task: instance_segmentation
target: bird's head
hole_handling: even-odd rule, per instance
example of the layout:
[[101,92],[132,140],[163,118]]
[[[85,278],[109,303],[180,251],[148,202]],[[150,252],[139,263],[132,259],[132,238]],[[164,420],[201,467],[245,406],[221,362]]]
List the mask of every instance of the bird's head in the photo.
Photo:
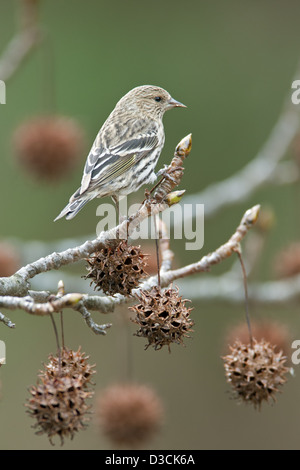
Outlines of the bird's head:
[[145,85],[134,88],[130,91],[119,101],[118,105],[125,107],[129,110],[137,111],[152,115],[154,117],[162,117],[165,112],[166,111],[175,107],[186,107],[186,106],[173,98],[167,91],[160,87],[149,85]]

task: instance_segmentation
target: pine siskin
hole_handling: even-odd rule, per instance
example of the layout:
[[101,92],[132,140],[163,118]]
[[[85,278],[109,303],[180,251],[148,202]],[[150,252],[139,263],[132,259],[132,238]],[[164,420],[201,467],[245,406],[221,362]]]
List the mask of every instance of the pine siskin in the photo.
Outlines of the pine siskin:
[[133,89],[123,96],[101,128],[88,155],[84,170],[80,188],[71,197],[69,203],[62,211],[55,220],[64,217],[69,220],[74,217],[88,201],[96,197],[111,196],[116,203],[119,196],[127,195],[138,190],[143,184],[152,183],[157,179],[154,170],[163,147],[165,139],[164,129],[162,119],[165,111],[175,107],[186,107],[183,104],[173,99],[167,91],[159,87],[148,85],[144,85]]

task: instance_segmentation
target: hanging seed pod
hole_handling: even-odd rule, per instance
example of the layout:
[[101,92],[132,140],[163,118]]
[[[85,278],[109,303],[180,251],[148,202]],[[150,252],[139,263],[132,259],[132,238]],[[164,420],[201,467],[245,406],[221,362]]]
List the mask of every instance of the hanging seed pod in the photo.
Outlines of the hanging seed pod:
[[90,379],[95,372],[93,368],[88,362],[88,357],[81,353],[80,349],[76,352],[64,348],[61,353],[61,357],[52,355],[49,356],[49,362],[41,372],[36,386],[31,386],[29,390],[31,396],[25,405],[29,413],[36,421],[34,427],[39,435],[46,434],[53,445],[52,437],[59,436],[63,445],[65,437],[73,438],[76,432],[84,429],[88,420],[87,414],[90,408],[85,401],[93,396]]
[[148,342],[146,348],[152,345],[156,350],[161,348],[166,344],[170,351],[170,343],[182,344],[185,337],[189,337],[189,333],[193,331],[191,327],[195,324],[190,318],[190,313],[192,309],[185,306],[186,300],[182,300],[178,293],[178,288],[174,289],[170,287],[163,291],[158,286],[154,286],[150,291],[141,291],[138,297],[140,303],[129,308],[137,315],[131,320],[140,326],[135,335],[147,338]]
[[136,448],[150,441],[153,436],[157,433],[161,426],[163,417],[163,406],[161,401],[156,392],[146,385],[125,383],[123,384],[116,384],[108,387],[100,394],[97,405],[97,412],[100,428],[103,433],[114,445],[123,446],[130,448]]
[[255,408],[260,409],[262,402],[276,401],[276,395],[279,391],[279,389],[286,381],[286,375],[290,369],[285,366],[286,359],[281,352],[275,352],[275,347],[263,340],[259,341],[253,340],[253,344],[243,344],[238,341],[231,347],[231,353],[223,358],[227,381],[231,384],[235,397],[242,400],[243,402],[253,404]]
[[13,139],[14,148],[18,162],[31,174],[40,180],[55,182],[61,179],[70,173],[83,153],[84,143],[84,137],[82,128],[76,121],[70,118],[62,116],[39,116],[25,122],[16,129]]
[[91,285],[94,285],[94,290],[101,290],[108,295],[113,295],[117,293],[127,296],[131,294],[132,289],[136,288],[142,279],[147,276],[145,269],[147,265],[146,260],[146,256],[142,252],[140,246],[136,246],[128,245],[127,241],[121,240],[114,244],[107,246],[87,259],[88,267],[88,274],[84,277],[91,280]]

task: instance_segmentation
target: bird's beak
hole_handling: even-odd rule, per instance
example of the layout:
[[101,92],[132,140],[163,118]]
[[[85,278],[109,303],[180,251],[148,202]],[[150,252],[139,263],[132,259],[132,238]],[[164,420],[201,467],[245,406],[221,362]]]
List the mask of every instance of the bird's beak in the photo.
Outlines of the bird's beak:
[[168,103],[168,108],[181,107],[186,108],[186,106],[180,102],[172,98],[171,97]]

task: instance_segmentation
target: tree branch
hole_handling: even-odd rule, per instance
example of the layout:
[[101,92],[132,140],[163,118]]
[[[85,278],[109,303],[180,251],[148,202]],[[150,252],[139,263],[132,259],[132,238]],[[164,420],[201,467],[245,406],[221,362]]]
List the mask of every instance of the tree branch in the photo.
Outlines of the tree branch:
[[[33,297],[29,296],[24,297],[8,296],[9,295],[0,296],[0,306],[12,310],[17,309],[21,309],[31,314],[42,315],[60,311],[66,308],[71,308],[81,313],[87,324],[96,334],[105,334],[106,330],[111,324],[98,325],[92,320],[89,310],[96,310],[102,313],[112,312],[116,306],[129,301],[129,299],[119,294],[113,297],[109,296],[91,296],[76,293],[49,297],[48,292],[42,292],[42,297],[48,300],[43,303],[37,303]],[[181,268],[176,270],[161,270],[161,285],[166,286],[175,280],[192,274],[209,270],[214,265],[220,263],[240,249],[240,244],[243,239],[249,230],[255,223],[257,219],[260,206],[258,205],[246,211],[239,225],[234,233],[227,242],[213,252],[202,258],[196,263]],[[68,255],[55,253],[49,256],[49,261],[39,260],[28,267],[23,268],[18,272],[20,277],[32,276],[41,272],[40,267],[46,266],[50,269],[51,266],[56,266],[61,265],[62,261],[58,258],[66,259],[70,259]],[[133,297],[139,294],[140,290],[146,290],[157,284],[157,276],[152,276],[140,285],[140,289],[135,289],[132,293]],[[78,247],[72,251],[77,254],[73,259],[77,260],[79,253],[85,252],[86,248]],[[39,293],[32,293],[36,299]],[[144,205],[140,208],[144,214]],[[24,275],[21,273],[24,269]]]
[[[233,276],[231,272],[218,276],[211,276],[199,279],[185,280],[180,281],[180,288],[185,296],[191,296],[196,300],[211,300],[235,302],[239,303],[244,301],[244,296],[242,278]],[[254,282],[248,284],[249,299],[253,301],[265,304],[282,304],[300,299],[300,274],[290,278],[281,280],[264,282]]]

